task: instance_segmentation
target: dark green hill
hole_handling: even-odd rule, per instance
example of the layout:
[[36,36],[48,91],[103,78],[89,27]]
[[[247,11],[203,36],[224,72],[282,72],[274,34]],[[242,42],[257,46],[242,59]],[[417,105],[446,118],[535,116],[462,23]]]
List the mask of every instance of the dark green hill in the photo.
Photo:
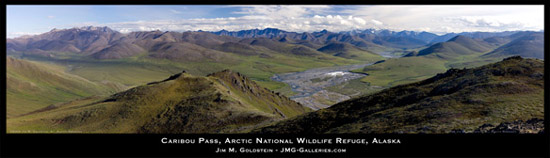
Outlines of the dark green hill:
[[497,37],[492,37],[484,39],[482,40],[494,46],[501,46],[513,40],[510,36],[504,37],[499,36]]
[[499,57],[503,58],[505,57],[519,55],[523,57],[534,58],[544,59],[544,34],[541,32],[533,32],[522,36],[488,53],[481,56],[487,58],[495,57]]
[[418,56],[433,56],[444,59],[449,60],[465,55],[469,55],[478,53],[482,53],[494,49],[494,46],[482,40],[474,39],[464,36],[459,35],[445,42],[438,43],[420,51],[419,50]]
[[518,120],[526,121],[535,118],[544,118],[544,62],[536,59],[525,59],[515,56],[496,63],[470,69],[451,69],[446,72],[416,83],[397,86],[374,94],[353,99],[336,104],[328,108],[306,114],[290,120],[286,120],[271,126],[262,128],[254,131],[260,133],[449,133],[453,131],[459,131],[472,132],[485,124],[498,125],[504,122],[512,122]]
[[8,131],[33,130],[52,131],[76,131],[96,133],[232,133],[245,132],[259,125],[295,116],[311,110],[283,96],[259,86],[254,82],[241,74],[226,70],[221,72],[211,74],[206,77],[195,76],[185,73],[176,74],[163,81],[151,83],[124,91],[102,99],[92,98],[43,109],[25,116],[8,120]]
[[453,38],[446,42],[453,42],[461,45],[470,50],[477,52],[483,52],[491,49],[491,45],[490,45],[482,40],[479,40],[460,35]]

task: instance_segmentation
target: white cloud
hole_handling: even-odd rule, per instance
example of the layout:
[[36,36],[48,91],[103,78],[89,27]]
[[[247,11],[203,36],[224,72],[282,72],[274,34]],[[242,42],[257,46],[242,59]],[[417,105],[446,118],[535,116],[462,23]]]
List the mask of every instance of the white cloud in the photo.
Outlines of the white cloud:
[[378,20],[372,19],[371,19],[371,22],[375,24],[376,25],[381,25],[384,23],[379,21]]
[[169,11],[174,14],[182,14],[182,12],[181,11],[173,10],[175,9],[170,9]]
[[421,31],[442,32],[490,31],[528,30],[542,30],[544,25],[544,6],[540,5],[426,5],[428,6],[416,5],[411,6],[403,5],[387,5],[385,6],[364,6],[349,8],[340,12],[358,17],[362,17],[366,19],[374,19],[384,22],[384,28],[394,30],[408,30]]
[[242,14],[246,16],[260,16],[269,18],[274,19],[279,19],[294,18],[303,17],[315,14],[326,14],[331,7],[326,5],[248,5],[246,6],[232,6],[235,7],[241,7],[240,11],[232,12],[235,14]]
[[9,32],[6,34],[7,38],[12,38],[24,36],[29,35],[37,35],[42,33],[36,32]]
[[51,15],[47,16],[47,18],[52,19],[56,17],[54,16]]
[[248,29],[278,28],[283,30],[301,32],[306,32],[319,31],[325,29],[335,32],[374,27],[374,23],[370,22],[366,19],[349,15],[348,16],[335,14],[331,15],[335,11],[331,11],[332,6],[316,5],[311,5],[273,6],[260,5],[256,6],[227,6],[230,7],[238,7],[241,9],[231,13],[243,16],[238,17],[216,18],[203,18],[172,20],[140,21],[103,24],[122,32],[158,30],[177,31],[194,31],[198,30],[209,31],[217,31],[223,29],[233,31]]
[[320,16],[318,15],[314,17],[296,17],[292,16],[287,18],[270,18],[263,16],[247,16],[239,17],[217,18],[205,19],[207,18],[194,19],[172,20],[142,21],[115,23],[105,24],[105,25],[122,32],[159,30],[174,31],[194,31],[198,30],[209,31],[216,31],[224,29],[226,30],[235,31],[247,29],[253,29],[276,28],[289,31],[306,32],[319,31],[325,29],[332,31],[344,31],[358,29],[370,28],[374,27],[375,23],[366,21],[365,19],[351,16],[345,17],[338,15],[332,15]]
[[[501,5],[497,6],[485,5],[430,5],[426,6],[416,5],[411,6],[401,5],[366,6],[352,5],[354,6],[302,5],[250,5],[242,6],[230,5],[225,7],[237,10],[231,12],[235,17],[178,19],[146,21],[133,21],[109,23],[97,23],[93,22],[77,24],[76,26],[94,25],[110,27],[115,30],[125,33],[136,31],[150,31],[154,30],[171,31],[195,31],[199,30],[210,31],[218,31],[223,29],[233,31],[252,29],[276,28],[288,31],[303,32],[311,32],[326,29],[334,32],[374,28],[379,29],[425,31],[436,33],[481,31],[538,30],[542,30],[544,25],[544,9],[542,5]],[[181,11],[170,9],[169,12],[175,14],[182,14]],[[74,25],[66,27],[74,27]]]

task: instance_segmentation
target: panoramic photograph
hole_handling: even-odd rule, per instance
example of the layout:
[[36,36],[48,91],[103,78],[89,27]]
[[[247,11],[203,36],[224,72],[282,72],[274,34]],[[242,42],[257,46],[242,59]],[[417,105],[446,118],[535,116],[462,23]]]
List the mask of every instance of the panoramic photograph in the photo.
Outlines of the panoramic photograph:
[[102,134],[122,133],[135,134],[405,134],[493,134],[498,133],[521,134],[541,134],[544,130],[544,5],[6,5],[6,133],[65,134],[69,133]]

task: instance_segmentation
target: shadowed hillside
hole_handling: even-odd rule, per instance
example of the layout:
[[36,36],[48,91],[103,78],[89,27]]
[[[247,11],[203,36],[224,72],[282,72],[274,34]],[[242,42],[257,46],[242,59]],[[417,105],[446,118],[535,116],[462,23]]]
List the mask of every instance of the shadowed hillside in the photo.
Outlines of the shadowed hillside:
[[420,51],[417,56],[427,56],[429,55],[448,60],[451,59],[456,58],[462,55],[467,55],[489,51],[494,47],[484,41],[470,38],[465,36],[458,35],[446,42],[438,43],[431,46],[430,47]]
[[486,58],[491,57],[506,57],[510,56],[519,55],[523,57],[535,58],[544,59],[544,34],[539,32],[531,33],[522,36],[498,48],[493,51],[481,56]]

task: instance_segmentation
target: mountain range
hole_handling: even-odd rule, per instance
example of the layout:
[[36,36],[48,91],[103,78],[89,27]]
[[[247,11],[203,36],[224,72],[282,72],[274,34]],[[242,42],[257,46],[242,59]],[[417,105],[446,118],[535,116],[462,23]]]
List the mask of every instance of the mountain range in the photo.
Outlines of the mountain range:
[[393,51],[401,49],[407,49],[427,47],[436,43],[448,41],[458,35],[477,39],[498,38],[520,33],[522,31],[495,32],[477,32],[451,33],[443,35],[438,35],[427,32],[376,30],[372,29],[351,31],[335,33],[324,30],[319,32],[305,33],[290,32],[273,28],[233,31],[203,32],[205,31],[188,32],[150,31],[134,32],[123,34],[106,27],[97,27],[89,26],[80,28],[62,29],[55,29],[43,34],[32,36],[26,36],[7,40],[7,53],[24,52],[46,56],[53,55],[51,51],[76,53],[90,56],[97,59],[116,59],[125,58],[148,52],[150,57],[175,60],[198,61],[206,60],[211,61],[216,61],[226,57],[223,52],[229,52],[239,54],[252,54],[264,51],[259,48],[250,45],[260,45],[270,49],[279,48],[283,45],[292,44],[292,47],[284,52],[292,53],[310,51],[310,53],[297,53],[297,55],[313,55],[320,54],[316,50],[334,43],[347,43],[356,49],[369,53],[381,51]]
[[484,57],[501,57],[518,55],[524,57],[544,59],[543,33],[537,32],[519,32],[508,36],[492,37],[482,39],[480,38],[470,38],[466,36],[459,35],[445,42],[440,42],[418,52],[417,56],[428,55],[432,54],[441,58],[453,58],[452,56],[470,55],[476,53],[486,53],[481,56]]
[[466,36],[472,38],[477,38],[481,39],[494,37],[508,36],[521,31],[489,32],[473,32],[451,33],[440,35],[424,31],[420,32],[412,31],[394,31],[382,29],[380,30],[374,29],[358,30],[337,32],[330,32],[326,30],[311,33],[307,32],[300,33],[281,30],[274,28],[267,28],[262,30],[258,29],[235,31],[230,31],[224,30],[213,32],[211,32],[217,35],[244,38],[250,38],[263,37],[285,41],[291,40],[296,41],[309,41],[316,44],[323,44],[331,41],[346,42],[362,48],[375,47],[387,47],[403,49],[420,47],[435,43],[444,42],[458,35]]
[[[11,39],[7,39],[7,52],[13,54],[18,54],[15,52],[22,52],[30,54],[46,56],[53,56],[58,55],[53,52],[64,52],[73,53],[98,59],[117,59],[130,57],[145,53],[151,58],[166,59],[178,61],[188,61],[192,62],[205,61],[211,61],[218,62],[232,57],[226,53],[231,53],[241,55],[257,55],[267,51],[303,56],[313,56],[318,57],[327,56],[322,53],[315,50],[321,47],[327,42],[320,42],[304,41],[312,44],[284,43],[279,39],[263,38],[243,39],[230,36],[219,36],[215,34],[207,32],[173,32],[165,31],[133,32],[128,34],[124,34],[114,31],[107,27],[89,27],[75,28],[58,30],[56,29],[46,33],[34,36]],[[364,53],[372,54],[370,51],[359,49]],[[263,56],[270,56],[264,53]]]

